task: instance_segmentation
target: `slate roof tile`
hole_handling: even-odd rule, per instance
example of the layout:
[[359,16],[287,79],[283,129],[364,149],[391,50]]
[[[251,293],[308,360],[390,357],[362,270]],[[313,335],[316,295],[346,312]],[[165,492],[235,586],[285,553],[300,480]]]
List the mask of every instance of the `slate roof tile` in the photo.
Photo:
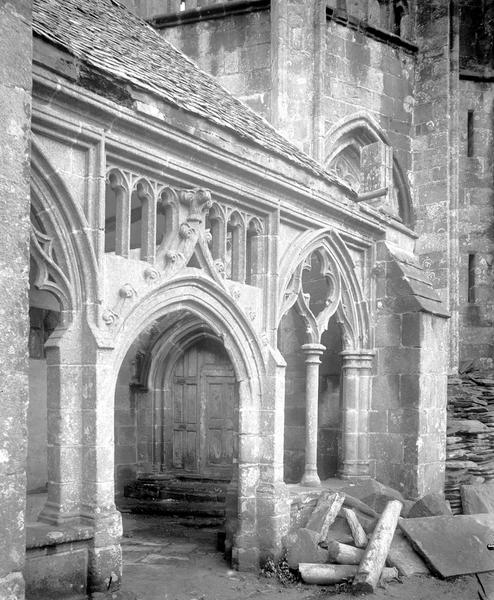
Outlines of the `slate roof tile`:
[[33,28],[34,34],[64,49],[86,64],[155,94],[170,104],[197,115],[250,141],[329,181],[348,187],[335,176],[327,172],[315,161],[284,138],[265,120],[233,96],[211,77],[196,66],[191,60],[165,40],[146,22],[132,13],[115,0],[33,0]]

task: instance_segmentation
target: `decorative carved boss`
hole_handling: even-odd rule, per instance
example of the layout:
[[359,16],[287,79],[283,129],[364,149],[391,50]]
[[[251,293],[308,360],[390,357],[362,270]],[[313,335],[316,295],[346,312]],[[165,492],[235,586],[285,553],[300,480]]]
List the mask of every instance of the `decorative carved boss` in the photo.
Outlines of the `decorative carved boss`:
[[204,222],[207,212],[212,205],[210,192],[204,189],[182,190],[177,190],[167,187],[161,192],[158,203],[162,210],[172,216],[169,230],[165,234],[156,254],[156,265],[163,270],[165,275],[169,275],[187,265],[196,247],[199,238],[205,236]]

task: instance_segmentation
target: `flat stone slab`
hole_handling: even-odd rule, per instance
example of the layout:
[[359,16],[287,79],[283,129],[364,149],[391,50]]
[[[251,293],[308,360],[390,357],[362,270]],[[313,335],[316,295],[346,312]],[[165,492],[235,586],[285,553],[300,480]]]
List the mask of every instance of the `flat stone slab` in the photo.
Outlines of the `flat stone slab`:
[[487,544],[494,543],[494,515],[480,514],[476,515],[440,516],[410,519],[403,519],[400,524],[402,530],[411,542],[413,546],[423,557],[428,565],[443,578],[458,575],[484,572],[494,570],[494,552],[487,549]]
[[429,574],[429,569],[423,560],[413,549],[410,543],[401,532],[398,528],[395,532],[387,558],[387,565],[397,568],[400,575],[406,577],[418,574]]
[[190,558],[188,556],[178,555],[151,554],[150,554],[149,554],[139,562],[141,563],[152,564],[166,564],[172,561],[190,561]]
[[460,488],[463,511],[464,514],[494,513],[494,484],[490,483],[474,485],[462,485]]

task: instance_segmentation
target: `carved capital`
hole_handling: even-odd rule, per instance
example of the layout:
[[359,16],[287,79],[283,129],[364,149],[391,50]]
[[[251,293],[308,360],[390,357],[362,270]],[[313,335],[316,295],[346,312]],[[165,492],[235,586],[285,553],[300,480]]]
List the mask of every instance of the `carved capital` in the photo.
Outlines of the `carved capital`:
[[137,195],[141,202],[146,202],[152,199],[153,195],[153,190],[150,184],[145,180],[140,180],[135,187]]

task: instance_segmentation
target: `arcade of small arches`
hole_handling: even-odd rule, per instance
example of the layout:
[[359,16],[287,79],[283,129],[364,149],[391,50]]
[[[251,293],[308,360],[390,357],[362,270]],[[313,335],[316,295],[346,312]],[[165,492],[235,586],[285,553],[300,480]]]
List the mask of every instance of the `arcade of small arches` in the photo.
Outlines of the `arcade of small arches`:
[[[105,201],[105,252],[124,257],[160,264],[178,260],[174,245],[174,233],[179,232],[184,238],[189,232],[187,226],[180,222],[180,204],[192,202],[191,191],[175,190],[163,183],[151,180],[140,175],[113,167],[108,167]],[[262,250],[261,237],[264,232],[262,217],[208,200],[204,224],[204,234],[214,265],[220,276],[243,284],[258,285],[258,264]],[[196,257],[187,265],[201,268]],[[189,215],[187,221],[195,222],[194,216]],[[203,216],[197,215],[200,221]]]

